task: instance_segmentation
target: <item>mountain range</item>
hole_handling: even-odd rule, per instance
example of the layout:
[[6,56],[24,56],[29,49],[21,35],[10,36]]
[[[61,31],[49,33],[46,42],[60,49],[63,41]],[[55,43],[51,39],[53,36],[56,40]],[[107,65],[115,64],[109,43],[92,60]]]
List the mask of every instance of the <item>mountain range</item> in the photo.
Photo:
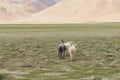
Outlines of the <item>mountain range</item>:
[[51,7],[46,9],[41,12],[39,12],[33,15],[30,20],[31,20],[31,22],[52,23],[56,22],[57,23],[72,23],[89,22],[119,22],[120,20],[120,0],[61,0],[59,3]]
[[[21,16],[19,16],[20,19],[18,19],[19,21],[17,22],[32,23],[72,23],[89,22],[120,22],[120,0],[61,0],[58,2],[57,2],[54,0],[20,0],[22,1],[15,0],[11,0],[13,2],[11,3],[9,2],[10,0],[8,1],[6,0],[0,0],[2,1],[8,5],[9,5],[13,4],[9,9],[3,6],[0,7],[0,15],[2,14],[3,16],[0,16],[2,19],[5,19],[6,16],[8,21],[12,16],[12,19],[16,19],[16,16],[13,14],[19,15],[23,15]],[[23,18],[27,16],[26,15],[30,17],[25,18]],[[5,14],[5,17],[2,17],[4,16]],[[4,3],[3,5],[5,5]],[[15,9],[14,7],[15,5]],[[17,11],[16,9],[17,7]],[[17,15],[17,19],[18,17]],[[4,2],[5,1],[7,2]],[[23,7],[20,7],[21,6]]]
[[6,20],[4,21],[15,20],[20,19],[30,16],[32,14],[37,13],[35,12],[40,12],[42,10],[55,4],[57,2],[54,0],[0,0],[0,19],[1,21]]

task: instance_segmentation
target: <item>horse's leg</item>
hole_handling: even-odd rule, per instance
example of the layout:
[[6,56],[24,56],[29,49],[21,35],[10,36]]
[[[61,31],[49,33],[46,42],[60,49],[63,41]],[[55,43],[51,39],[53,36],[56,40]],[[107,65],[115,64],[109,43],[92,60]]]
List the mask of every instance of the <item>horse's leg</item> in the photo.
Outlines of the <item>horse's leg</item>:
[[68,51],[66,49],[65,53],[65,57],[67,57],[67,55]]
[[64,53],[64,54],[66,58],[66,50]]
[[65,57],[65,50],[63,53],[63,60]]
[[63,60],[66,56],[66,52],[67,50],[65,46],[64,45],[63,52]]
[[73,56],[71,52],[69,52],[70,57],[71,61],[73,60]]
[[60,59],[62,59],[62,52],[60,52]]
[[69,57],[69,51],[67,49],[65,52],[65,56],[68,57]]

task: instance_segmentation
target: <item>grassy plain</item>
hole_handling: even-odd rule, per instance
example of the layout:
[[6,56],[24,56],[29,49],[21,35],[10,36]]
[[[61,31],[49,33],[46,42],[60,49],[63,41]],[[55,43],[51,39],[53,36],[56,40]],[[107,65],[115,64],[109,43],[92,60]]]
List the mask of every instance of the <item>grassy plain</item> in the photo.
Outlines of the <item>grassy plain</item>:
[[[120,28],[120,24],[118,23],[102,23],[100,24],[49,24],[44,25],[40,24],[7,24],[5,25],[1,24],[0,27],[0,80],[120,80]],[[64,60],[60,60],[57,55],[57,46],[59,42],[62,38],[66,41],[73,41],[77,43],[79,48],[78,47],[78,52],[76,56],[74,61],[70,61],[70,57],[66,57]]]

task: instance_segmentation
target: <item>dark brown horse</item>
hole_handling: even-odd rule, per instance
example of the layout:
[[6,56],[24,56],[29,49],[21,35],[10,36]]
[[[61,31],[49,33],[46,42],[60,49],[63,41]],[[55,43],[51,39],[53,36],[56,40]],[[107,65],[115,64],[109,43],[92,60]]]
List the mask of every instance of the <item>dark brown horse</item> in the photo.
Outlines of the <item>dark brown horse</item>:
[[66,47],[64,44],[64,41],[62,39],[60,43],[58,46],[58,57],[59,55],[60,59],[64,59],[65,55]]

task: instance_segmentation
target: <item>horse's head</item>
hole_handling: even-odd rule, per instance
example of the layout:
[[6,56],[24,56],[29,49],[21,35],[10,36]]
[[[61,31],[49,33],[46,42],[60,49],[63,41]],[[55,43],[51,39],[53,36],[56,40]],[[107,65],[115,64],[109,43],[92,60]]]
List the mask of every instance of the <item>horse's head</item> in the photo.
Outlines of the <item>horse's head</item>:
[[64,40],[62,38],[61,42],[64,43]]

